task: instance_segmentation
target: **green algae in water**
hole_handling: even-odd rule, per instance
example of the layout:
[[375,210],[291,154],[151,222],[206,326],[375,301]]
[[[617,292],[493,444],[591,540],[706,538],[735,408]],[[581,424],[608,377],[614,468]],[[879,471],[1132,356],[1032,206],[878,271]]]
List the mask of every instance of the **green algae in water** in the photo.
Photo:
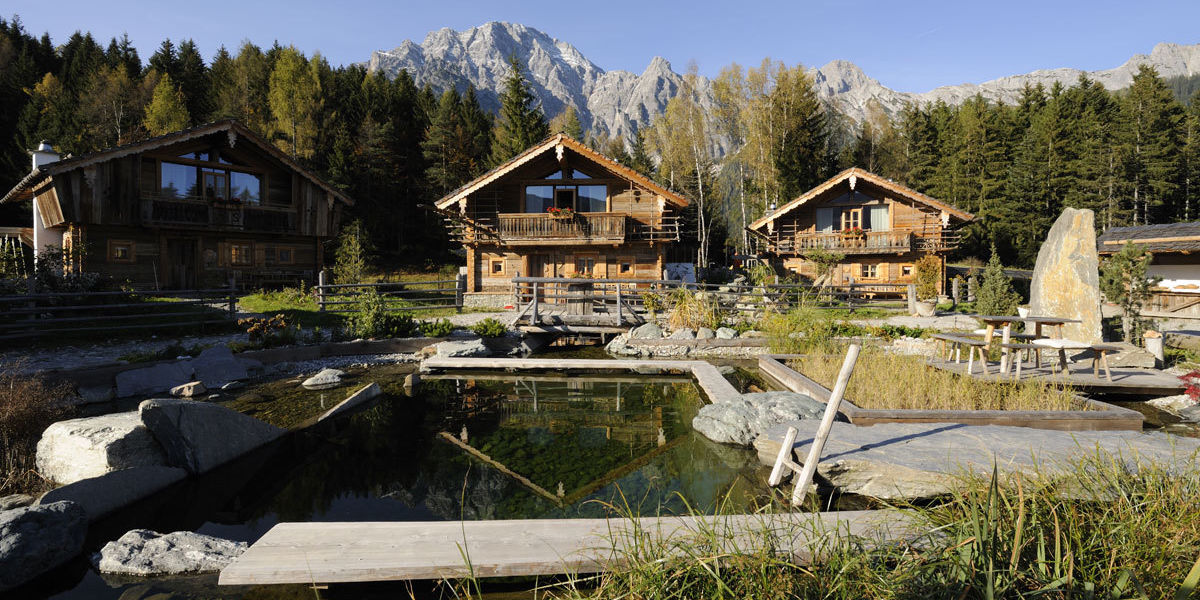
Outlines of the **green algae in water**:
[[289,377],[250,386],[230,397],[218,400],[218,403],[281,428],[294,429],[310,423],[326,411],[332,408],[358,390],[371,383],[379,383],[386,393],[393,396],[402,396],[402,378],[415,370],[415,365],[408,364],[375,366],[370,368],[352,367],[344,369],[343,384],[335,388],[324,390],[307,390],[301,386],[301,382],[312,374]]

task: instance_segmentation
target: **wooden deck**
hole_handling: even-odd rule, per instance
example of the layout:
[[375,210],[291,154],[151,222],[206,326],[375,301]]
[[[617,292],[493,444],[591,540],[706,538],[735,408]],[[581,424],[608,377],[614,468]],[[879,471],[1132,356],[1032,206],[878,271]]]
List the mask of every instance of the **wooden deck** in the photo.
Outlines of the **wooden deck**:
[[[721,532],[728,551],[752,551],[754,543],[767,538],[800,561],[811,559],[810,548],[834,532],[881,541],[898,539],[909,534],[909,517],[898,511],[848,511],[841,512],[628,519],[558,519],[431,522],[381,522],[281,523],[272,528],[220,574],[219,585],[312,584],[478,577],[532,576],[597,572],[622,564],[622,547],[633,543],[635,532],[660,540],[683,540],[705,529]],[[755,533],[769,531],[770,537]]]
[[[1083,394],[1119,394],[1149,396],[1169,396],[1183,393],[1185,385],[1175,376],[1156,370],[1132,368],[1112,368],[1112,382],[1103,377],[1103,370],[1100,377],[1094,377],[1089,358],[1069,365],[1068,374],[1056,373],[1043,359],[1043,367],[1037,368],[1028,363],[1022,366],[1021,380],[1036,379],[1046,379],[1063,382]],[[988,363],[989,374],[982,374],[977,364],[970,377],[997,382],[1013,380],[1013,374],[999,374],[999,363]],[[966,375],[967,361],[957,363],[934,358],[929,361],[933,367]],[[1051,358],[1056,363],[1058,358]]]

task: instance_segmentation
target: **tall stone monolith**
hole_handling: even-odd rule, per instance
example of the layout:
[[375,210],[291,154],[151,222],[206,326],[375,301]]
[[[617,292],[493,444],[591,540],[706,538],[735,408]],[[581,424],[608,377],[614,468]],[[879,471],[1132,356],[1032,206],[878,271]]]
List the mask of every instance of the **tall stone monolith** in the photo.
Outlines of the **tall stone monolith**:
[[1102,341],[1101,308],[1101,296],[1099,286],[1099,263],[1094,225],[1094,215],[1091,210],[1067,208],[1054,223],[1039,251],[1031,285],[1030,314],[1037,316],[1051,316],[1078,319],[1083,322],[1067,324],[1062,332],[1065,338],[1094,344]]

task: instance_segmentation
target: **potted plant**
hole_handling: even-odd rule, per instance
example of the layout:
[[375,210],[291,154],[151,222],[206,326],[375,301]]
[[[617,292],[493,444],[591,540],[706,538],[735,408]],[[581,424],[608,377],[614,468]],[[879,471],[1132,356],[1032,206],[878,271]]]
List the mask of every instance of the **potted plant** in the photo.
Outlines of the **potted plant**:
[[572,208],[566,207],[562,208],[552,207],[546,210],[552,219],[566,220],[573,219],[575,212]]
[[913,304],[915,312],[920,316],[929,317],[936,315],[936,299],[938,295],[938,285],[941,274],[941,263],[937,256],[930,254],[918,260],[914,266],[914,280],[916,291],[916,297]]

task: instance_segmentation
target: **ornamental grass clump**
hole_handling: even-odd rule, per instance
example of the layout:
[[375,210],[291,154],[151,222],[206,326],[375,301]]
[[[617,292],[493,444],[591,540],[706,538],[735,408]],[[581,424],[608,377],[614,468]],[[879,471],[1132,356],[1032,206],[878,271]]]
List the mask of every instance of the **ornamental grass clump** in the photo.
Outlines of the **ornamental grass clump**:
[[[846,399],[863,409],[988,410],[1088,410],[1088,406],[1077,398],[1071,388],[1041,379],[1023,380],[1019,382],[986,382],[930,367],[922,357],[898,354],[868,347],[863,350],[846,392]],[[812,353],[789,362],[792,368],[828,388],[832,388],[842,363],[842,355],[835,353]]]
[[36,445],[43,431],[53,423],[68,417],[74,411],[66,401],[71,392],[70,387],[62,383],[51,383],[41,377],[21,375],[18,364],[10,364],[0,369],[0,467],[0,496],[17,493],[34,493],[47,490],[52,486],[36,473]]
[[722,321],[721,311],[715,299],[710,294],[681,287],[672,291],[669,295],[669,300],[671,307],[668,316],[668,324],[675,329],[696,329],[702,327],[715,328],[719,327]]

